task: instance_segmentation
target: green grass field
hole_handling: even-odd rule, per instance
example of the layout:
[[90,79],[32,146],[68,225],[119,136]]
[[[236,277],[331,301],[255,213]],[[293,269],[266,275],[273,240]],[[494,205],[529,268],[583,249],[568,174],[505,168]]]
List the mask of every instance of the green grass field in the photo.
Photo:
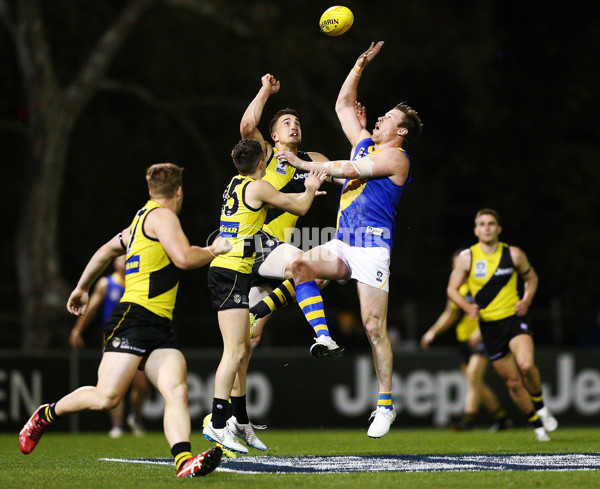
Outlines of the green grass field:
[[[384,487],[425,489],[434,488],[547,489],[600,488],[600,470],[555,472],[518,471],[405,473],[397,472],[330,474],[236,474],[215,472],[203,478],[179,480],[175,476],[174,468],[168,466],[135,464],[100,461],[103,457],[112,458],[169,457],[170,453],[162,433],[156,432],[139,439],[129,435],[116,440],[109,439],[104,433],[74,435],[48,431],[32,455],[24,456],[19,451],[17,434],[0,434],[0,489],[69,489],[102,488],[152,489],[198,485],[211,488],[275,489],[286,488],[369,488]],[[302,431],[269,430],[261,433],[261,439],[271,448],[268,454],[276,456],[313,455],[387,455],[412,454],[600,452],[600,428],[560,429],[554,433],[550,443],[536,443],[531,429],[520,429],[494,434],[481,430],[465,433],[455,433],[448,430],[412,430],[395,427],[384,439],[370,440],[362,430],[324,430]],[[195,431],[192,438],[193,452],[199,452],[211,446]],[[260,454],[251,449],[251,456]]]

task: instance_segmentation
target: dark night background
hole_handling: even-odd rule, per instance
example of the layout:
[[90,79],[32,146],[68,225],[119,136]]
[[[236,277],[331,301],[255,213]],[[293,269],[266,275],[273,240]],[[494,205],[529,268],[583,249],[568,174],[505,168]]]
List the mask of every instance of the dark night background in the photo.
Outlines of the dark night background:
[[[209,234],[217,227],[222,190],[234,172],[228,153],[239,139],[239,118],[260,87],[260,77],[268,71],[281,80],[281,90],[268,101],[260,128],[266,136],[269,117],[280,108],[290,106],[299,111],[303,129],[302,149],[322,152],[333,160],[347,157],[350,149],[333,111],[337,92],[354,61],[373,41],[385,40],[385,47],[363,74],[358,97],[367,107],[371,128],[378,117],[404,99],[419,112],[426,127],[411,155],[413,179],[401,200],[397,217],[397,241],[393,252],[389,319],[406,340],[419,338],[444,308],[450,255],[456,248],[473,243],[473,216],[480,207],[494,207],[500,214],[504,241],[524,248],[539,275],[540,285],[530,318],[539,345],[575,345],[600,305],[599,287],[600,147],[599,97],[600,9],[596,2],[573,2],[554,8],[542,1],[464,0],[344,1],[356,14],[353,28],[337,39],[319,33],[318,20],[330,1],[173,1],[155,3],[144,13],[112,62],[106,78],[145,88],[146,99],[125,90],[101,89],[90,101],[73,129],[60,208],[59,240],[63,272],[72,287],[95,249],[129,223],[135,211],[146,201],[145,168],[154,162],[169,161],[185,166],[182,224],[192,243],[204,245]],[[14,124],[27,125],[27,113],[13,43],[0,27],[0,157],[2,173],[3,237],[0,250],[0,317],[4,347],[20,347],[20,303],[14,254],[19,210],[27,196],[29,142]],[[42,0],[40,4],[59,80],[67,83],[125,2],[114,0]],[[175,320],[183,346],[220,347],[216,314],[209,309],[205,269],[182,273]],[[271,319],[265,343],[276,345],[310,345],[311,333],[294,307]],[[329,194],[317,202],[300,225],[317,227],[334,226],[339,188],[328,187]],[[327,314],[335,328],[336,312],[342,309],[358,310],[355,287],[332,284],[324,293]],[[64,329],[64,346],[74,319],[65,314]],[[98,329],[87,336],[90,346],[98,336]]]

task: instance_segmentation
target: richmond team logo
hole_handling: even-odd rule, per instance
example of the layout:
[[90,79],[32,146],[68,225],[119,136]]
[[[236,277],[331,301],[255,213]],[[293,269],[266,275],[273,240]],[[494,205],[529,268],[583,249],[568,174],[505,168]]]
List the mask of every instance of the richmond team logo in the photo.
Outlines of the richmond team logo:
[[477,260],[475,263],[475,267],[474,276],[477,278],[485,278],[487,275],[487,262],[484,260]]

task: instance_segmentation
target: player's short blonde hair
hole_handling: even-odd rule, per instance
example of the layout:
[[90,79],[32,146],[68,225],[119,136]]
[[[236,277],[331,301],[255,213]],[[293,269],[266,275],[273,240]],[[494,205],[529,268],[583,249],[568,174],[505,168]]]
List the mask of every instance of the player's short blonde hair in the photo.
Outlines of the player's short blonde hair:
[[177,188],[182,186],[182,176],[184,168],[172,163],[156,163],[147,168],[146,177],[149,193],[151,198],[162,197],[171,198],[177,190]]
[[477,212],[475,216],[475,224],[479,216],[485,215],[489,215],[493,216],[496,220],[499,225],[499,215],[497,211],[491,208],[484,208],[477,211]]

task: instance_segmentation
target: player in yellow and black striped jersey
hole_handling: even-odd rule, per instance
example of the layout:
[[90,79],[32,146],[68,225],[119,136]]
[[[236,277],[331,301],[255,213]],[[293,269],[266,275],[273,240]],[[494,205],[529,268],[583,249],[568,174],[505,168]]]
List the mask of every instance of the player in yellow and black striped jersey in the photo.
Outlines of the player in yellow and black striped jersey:
[[[305,181],[305,191],[299,196],[279,192],[273,185],[261,179],[265,176],[265,159],[263,149],[259,142],[253,139],[245,139],[236,144],[232,152],[232,158],[239,175],[232,178],[224,193],[220,222],[220,235],[227,238],[232,244],[232,249],[214,260],[209,270],[208,281],[212,305],[218,312],[218,320],[224,344],[223,355],[215,376],[215,387],[211,421],[206,424],[203,431],[205,437],[234,452],[247,453],[247,448],[236,441],[233,431],[245,440],[248,446],[263,450],[267,448],[256,436],[247,415],[245,402],[246,388],[246,373],[250,356],[248,297],[250,289],[250,277],[256,253],[255,239],[265,220],[267,204],[301,216],[307,212],[319,187],[326,177],[324,173],[310,172]],[[237,375],[237,385],[235,395],[230,395]]]
[[[260,142],[267,162],[266,173],[263,179],[269,182],[278,190],[284,193],[304,193],[304,181],[308,173],[302,170],[298,170],[278,160],[275,156],[278,151],[289,150],[305,161],[328,161],[327,157],[317,152],[305,152],[298,150],[302,140],[302,128],[297,112],[289,108],[281,109],[274,114],[268,125],[268,132],[272,143],[263,137],[258,127],[266,103],[271,95],[278,93],[281,84],[272,74],[265,74],[261,79],[261,88],[246,110],[242,117],[240,128],[242,138],[251,138]],[[285,275],[289,261],[301,250],[289,244],[298,219],[294,214],[279,209],[269,208],[262,231],[258,236],[257,245],[257,255],[251,279],[250,305],[254,306],[280,284]],[[252,347],[255,348],[259,343],[264,326],[269,316],[267,315],[254,323],[252,329]],[[293,291],[293,285],[289,288]]]
[[175,267],[182,269],[196,268],[207,264],[217,255],[231,249],[225,238],[218,237],[212,245],[206,248],[191,246],[181,227],[178,216],[183,201],[182,178],[183,168],[170,163],[160,163],[149,167],[146,174],[150,199],[136,214],[130,227],[125,229],[96,251],[86,267],[66,306],[70,312],[78,316],[86,313],[90,287],[113,259],[126,253],[127,262],[124,294],[119,304],[112,311],[105,325],[105,349],[98,371],[98,385],[78,389],[52,404],[40,406],[20,433],[20,447],[23,453],[30,453],[35,447],[45,429],[54,421],[62,416],[85,410],[106,410],[114,408],[123,398],[137,370],[142,368],[149,380],[166,400],[164,431],[174,459],[178,478],[207,474],[218,466],[222,451],[217,446],[194,457],[191,452],[189,411],[187,403],[186,360],[177,348],[171,324],[178,283]]
[[[464,402],[464,410],[462,418],[457,422],[452,424],[453,429],[460,431],[472,429],[480,406],[484,407],[492,416],[494,420],[490,430],[495,431],[503,430],[512,427],[514,423],[508,417],[506,411],[502,409],[497,397],[485,381],[485,373],[489,363],[485,347],[481,338],[478,319],[471,319],[453,302],[448,299],[445,309],[434,323],[421,338],[421,345],[422,349],[428,349],[438,335],[454,326],[461,360],[461,368],[467,380],[467,389]],[[466,283],[460,287],[460,293],[469,302],[473,302],[473,298]],[[462,249],[455,252],[452,257],[452,263],[454,263]]]
[[[540,441],[550,441],[547,431],[554,431],[558,424],[543,402],[540,374],[534,360],[534,343],[525,317],[537,289],[538,278],[526,255],[520,248],[499,242],[500,229],[498,212],[487,207],[476,213],[474,230],[479,242],[463,252],[457,257],[447,288],[448,298],[455,303],[472,319],[478,318],[484,343],[494,367],[505,382],[513,400],[535,428],[536,438]],[[460,293],[460,287],[466,282],[474,298],[474,303],[469,303]],[[517,275],[524,281],[524,297],[519,297],[517,289]]]

